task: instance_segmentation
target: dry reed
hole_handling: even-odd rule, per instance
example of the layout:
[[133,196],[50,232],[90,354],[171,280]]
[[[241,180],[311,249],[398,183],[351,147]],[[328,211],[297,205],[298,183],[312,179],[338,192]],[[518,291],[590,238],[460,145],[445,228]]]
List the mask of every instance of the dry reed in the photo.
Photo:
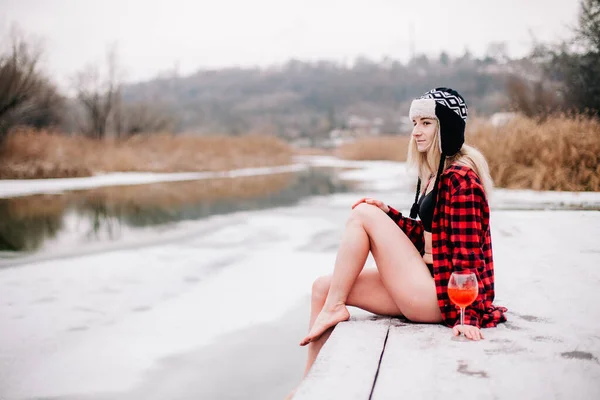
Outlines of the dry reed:
[[277,137],[252,135],[238,137],[216,136],[169,135],[165,134],[135,136],[127,140],[108,140],[100,141],[78,136],[68,136],[52,132],[28,130],[20,130],[12,133],[6,138],[0,151],[0,179],[54,178],[63,177],[88,176],[94,173],[105,172],[145,171],[154,172],[216,171],[240,168],[282,165],[290,164],[293,153],[291,147]]
[[294,149],[294,153],[298,155],[305,156],[328,156],[333,155],[330,153],[332,153],[330,149],[311,147],[307,148],[299,147]]
[[541,122],[531,118],[519,117],[500,127],[495,127],[486,122],[479,120],[469,125],[466,136],[467,142],[482,151],[488,161],[492,177],[497,187],[542,190],[581,191],[600,191],[600,121],[579,115],[570,118],[564,115],[554,115]]

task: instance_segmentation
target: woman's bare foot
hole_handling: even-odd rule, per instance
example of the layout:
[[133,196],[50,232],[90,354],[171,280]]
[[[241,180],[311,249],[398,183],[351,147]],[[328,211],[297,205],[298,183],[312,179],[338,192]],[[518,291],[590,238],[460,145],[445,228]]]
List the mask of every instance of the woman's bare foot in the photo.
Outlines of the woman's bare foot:
[[326,330],[340,322],[348,320],[350,318],[350,314],[345,305],[346,304],[340,304],[330,308],[326,305],[317,317],[308,335],[301,341],[300,345],[303,346],[318,339]]

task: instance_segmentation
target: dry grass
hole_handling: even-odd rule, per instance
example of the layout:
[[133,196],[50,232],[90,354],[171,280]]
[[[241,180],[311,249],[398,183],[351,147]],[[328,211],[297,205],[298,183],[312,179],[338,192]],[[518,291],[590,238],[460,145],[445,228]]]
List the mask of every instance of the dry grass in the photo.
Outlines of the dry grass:
[[335,155],[340,158],[350,160],[378,160],[401,161],[406,161],[410,136],[381,136],[379,137],[360,138],[351,143],[343,144],[335,150]]
[[316,148],[310,147],[312,148],[295,148],[294,150],[295,154],[299,155],[312,156],[328,156],[332,155],[331,150],[322,148]]
[[0,179],[48,178],[86,176],[99,172],[147,171],[154,172],[215,171],[249,167],[269,166],[290,164],[293,151],[286,143],[276,137],[259,135],[237,137],[217,136],[208,137],[202,136],[181,135],[177,136],[164,134],[136,136],[127,140],[119,141],[111,140],[99,141],[79,136],[67,136],[57,133],[43,131],[21,130],[12,133],[6,139],[0,152]]
[[[466,135],[466,142],[482,151],[488,161],[492,177],[497,187],[543,190],[586,191],[600,191],[600,121],[579,115],[575,116],[555,115],[540,121],[531,118],[519,117],[501,127],[495,127],[483,119],[474,119],[469,122]],[[352,143],[341,146],[336,151],[336,155],[341,158],[355,160],[386,160],[405,161],[409,141],[409,137],[382,137],[360,139]]]
[[489,163],[491,174],[496,186],[508,188],[524,188],[538,190],[585,191],[600,191],[600,122],[583,116],[567,117],[563,115],[550,116],[541,123],[532,118],[520,117],[501,127],[497,128],[480,120],[469,125],[466,141],[482,151]]

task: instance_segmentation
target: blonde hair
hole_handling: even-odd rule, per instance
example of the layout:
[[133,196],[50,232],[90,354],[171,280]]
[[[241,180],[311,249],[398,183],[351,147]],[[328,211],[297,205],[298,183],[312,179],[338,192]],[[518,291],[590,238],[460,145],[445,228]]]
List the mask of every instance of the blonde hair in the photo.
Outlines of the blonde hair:
[[[414,136],[411,135],[408,148],[408,154],[407,161],[408,165],[417,169],[419,177],[424,186],[430,176],[436,176],[441,157],[439,127],[439,121],[436,120],[437,127],[433,138],[432,143],[426,152],[419,152],[417,146]],[[454,163],[470,167],[478,176],[483,186],[485,193],[489,196],[493,188],[493,181],[490,174],[488,164],[481,152],[475,148],[464,143],[460,150],[452,156],[447,156],[445,162],[444,171]],[[422,187],[422,192],[426,191],[426,187]]]

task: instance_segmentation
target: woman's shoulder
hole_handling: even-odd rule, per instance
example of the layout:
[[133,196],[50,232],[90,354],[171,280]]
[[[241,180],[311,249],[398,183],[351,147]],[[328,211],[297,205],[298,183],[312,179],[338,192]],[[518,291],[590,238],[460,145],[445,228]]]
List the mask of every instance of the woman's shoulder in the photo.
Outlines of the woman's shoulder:
[[472,172],[473,173],[474,173],[473,169],[469,166],[461,163],[455,162],[454,162],[448,166],[449,167],[445,169],[443,173],[445,175],[453,175],[453,174],[461,176],[465,176]]
[[461,188],[470,187],[475,187],[483,189],[483,186],[481,181],[477,174],[473,169],[473,168],[467,165],[455,162],[453,163],[445,170],[443,174],[449,182],[448,182],[453,191],[458,190]]

